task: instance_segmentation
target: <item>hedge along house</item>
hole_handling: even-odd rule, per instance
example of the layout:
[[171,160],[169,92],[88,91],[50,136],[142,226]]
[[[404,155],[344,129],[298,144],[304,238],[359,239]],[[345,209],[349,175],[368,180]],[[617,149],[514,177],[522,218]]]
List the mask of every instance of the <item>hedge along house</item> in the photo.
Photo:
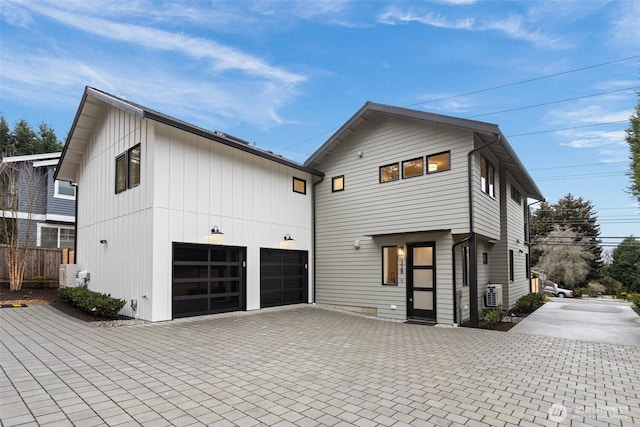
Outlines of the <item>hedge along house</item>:
[[160,321],[179,317],[308,302],[312,296],[312,184],[323,175],[310,168],[256,148],[241,140],[218,132],[210,132],[87,86],[82,98],[60,160],[56,178],[77,183],[77,234],[76,261],[79,268],[90,272],[89,289],[110,294],[128,301],[122,313],[152,321]]
[[541,193],[496,125],[372,103],[367,103],[306,161],[305,166],[323,171],[325,179],[315,186],[316,265],[315,270],[316,302],[393,319],[420,319],[443,324],[455,324],[469,319],[472,326],[477,326],[479,310],[488,303],[485,299],[489,282],[501,286],[491,286],[493,304],[508,308],[521,296],[529,292],[528,240],[526,230],[528,213],[527,198],[542,199]]

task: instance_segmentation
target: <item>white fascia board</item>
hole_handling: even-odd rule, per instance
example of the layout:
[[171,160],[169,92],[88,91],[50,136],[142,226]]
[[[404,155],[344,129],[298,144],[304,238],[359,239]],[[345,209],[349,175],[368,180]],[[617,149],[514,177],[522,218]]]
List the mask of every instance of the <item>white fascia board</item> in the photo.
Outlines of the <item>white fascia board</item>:
[[[50,153],[29,155],[6,157],[1,160],[6,163],[12,163],[26,161],[34,161],[52,159],[57,159],[61,156],[61,152],[53,152],[55,153]],[[57,164],[57,160],[56,162],[53,164]]]
[[41,161],[33,162],[33,166],[34,168],[39,167],[50,166],[54,166],[58,164],[59,160],[57,159],[54,159],[50,160],[45,160]]
[[42,214],[33,214],[29,215],[28,213],[24,212],[18,212],[8,211],[4,211],[0,211],[0,216],[6,218],[12,218],[17,219],[26,220],[30,219],[36,221],[46,221],[46,215]]
[[52,214],[46,214],[46,220],[48,221],[52,221],[67,222],[71,223],[75,222],[75,217],[73,216],[64,215]]

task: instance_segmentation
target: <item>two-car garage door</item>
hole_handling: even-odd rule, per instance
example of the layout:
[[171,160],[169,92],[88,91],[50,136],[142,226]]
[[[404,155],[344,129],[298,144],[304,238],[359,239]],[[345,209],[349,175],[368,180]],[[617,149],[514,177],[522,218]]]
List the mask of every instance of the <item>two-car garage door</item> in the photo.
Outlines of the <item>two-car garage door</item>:
[[[193,316],[225,312],[246,310],[247,291],[246,274],[247,264],[245,247],[173,243],[173,267],[172,306],[173,318]],[[308,251],[302,251],[260,248],[260,308],[308,302]]]

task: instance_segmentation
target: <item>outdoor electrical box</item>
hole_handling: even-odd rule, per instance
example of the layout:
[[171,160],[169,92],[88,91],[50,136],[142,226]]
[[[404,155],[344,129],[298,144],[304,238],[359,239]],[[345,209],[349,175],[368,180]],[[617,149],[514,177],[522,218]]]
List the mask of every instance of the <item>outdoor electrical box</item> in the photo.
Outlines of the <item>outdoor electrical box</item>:
[[61,264],[59,271],[59,288],[72,287],[76,287],[76,283],[77,265],[75,264]]

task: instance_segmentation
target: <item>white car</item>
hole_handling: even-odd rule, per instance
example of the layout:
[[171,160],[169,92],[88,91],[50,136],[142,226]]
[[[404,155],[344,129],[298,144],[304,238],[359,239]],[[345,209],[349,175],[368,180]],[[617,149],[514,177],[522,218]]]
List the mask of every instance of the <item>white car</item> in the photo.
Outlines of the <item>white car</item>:
[[569,298],[574,297],[573,290],[566,289],[558,287],[558,285],[554,283],[550,283],[543,286],[543,292],[552,294],[554,297],[565,298],[565,297]]

